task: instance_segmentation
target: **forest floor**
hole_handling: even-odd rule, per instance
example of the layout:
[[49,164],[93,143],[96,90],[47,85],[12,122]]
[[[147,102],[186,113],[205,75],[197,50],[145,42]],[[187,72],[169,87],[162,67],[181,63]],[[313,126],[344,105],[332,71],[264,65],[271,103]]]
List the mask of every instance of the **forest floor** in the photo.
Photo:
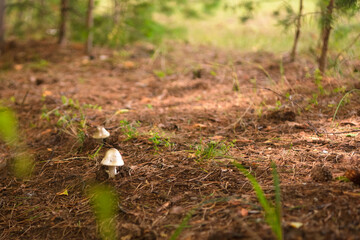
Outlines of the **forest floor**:
[[[275,239],[270,227],[265,223],[263,211],[250,182],[232,163],[239,162],[254,175],[270,201],[274,202],[275,195],[271,162],[276,164],[281,184],[282,223],[285,239],[360,239],[360,187],[344,177],[346,171],[360,168],[360,115],[360,98],[358,93],[348,94],[332,122],[338,104],[346,92],[359,86],[360,62],[344,62],[347,71],[321,80],[314,73],[315,63],[304,58],[290,64],[269,53],[243,53],[210,48],[176,44],[167,49],[155,49],[146,45],[139,45],[116,52],[104,49],[96,49],[93,60],[83,56],[83,49],[78,44],[71,44],[65,49],[59,49],[52,41],[30,42],[25,44],[15,43],[1,59],[0,92],[2,104],[11,107],[18,117],[20,134],[27,147],[27,153],[34,157],[35,164],[32,176],[25,180],[14,177],[12,162],[16,154],[5,144],[0,145],[2,164],[0,179],[0,239],[99,239],[99,231],[89,198],[88,189],[96,183],[111,186],[118,197],[115,221],[118,239],[169,239],[187,215],[189,222],[183,224],[179,239]],[[117,148],[122,154],[125,164],[114,179],[109,179],[100,163],[108,148]],[[105,126],[112,135],[103,143],[91,138],[97,126]]]

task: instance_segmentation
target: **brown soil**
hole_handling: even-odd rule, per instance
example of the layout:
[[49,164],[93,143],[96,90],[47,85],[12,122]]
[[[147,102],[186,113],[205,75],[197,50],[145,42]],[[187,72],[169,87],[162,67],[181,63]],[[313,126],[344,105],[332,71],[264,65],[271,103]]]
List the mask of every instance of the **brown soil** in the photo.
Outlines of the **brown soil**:
[[[167,54],[154,54],[154,49],[143,44],[118,52],[98,48],[93,60],[83,57],[81,47],[75,44],[60,50],[50,41],[15,44],[1,60],[0,93],[3,103],[16,111],[23,140],[36,163],[32,176],[26,180],[17,179],[12,172],[12,161],[15,153],[4,144],[0,145],[1,158],[7,162],[0,175],[0,239],[98,239],[100,233],[86,192],[95,182],[113,186],[119,199],[116,220],[118,239],[169,239],[189,211],[193,210],[193,216],[181,234],[179,239],[275,239],[265,221],[263,212],[250,183],[233,165],[232,161],[238,161],[256,177],[269,200],[274,201],[271,161],[276,163],[280,178],[284,235],[286,239],[360,239],[360,186],[343,178],[346,171],[356,172],[360,165],[360,139],[356,131],[360,126],[360,95],[354,92],[339,110],[336,122],[331,122],[336,106],[344,94],[333,89],[351,90],[359,76],[358,72],[325,79],[322,83],[326,93],[321,94],[311,76],[315,68],[313,62],[303,60],[293,63],[284,63],[284,77],[279,73],[280,59],[268,53],[243,53],[227,52],[207,47],[195,47],[174,44]],[[109,180],[103,168],[99,164],[107,148],[118,148],[126,163],[114,180]],[[99,153],[94,155],[101,143],[92,139],[91,135],[97,125],[103,125],[112,133]],[[82,104],[101,105],[101,110]],[[79,129],[79,122],[86,120],[85,127]],[[66,105],[64,97],[75,103]],[[351,132],[333,136],[332,132]],[[120,124],[120,120],[127,120],[129,124]],[[296,222],[303,224],[298,228],[294,228]],[[349,72],[353,63],[347,63]],[[62,194],[66,188],[68,195]],[[205,150],[214,147],[215,151]]]

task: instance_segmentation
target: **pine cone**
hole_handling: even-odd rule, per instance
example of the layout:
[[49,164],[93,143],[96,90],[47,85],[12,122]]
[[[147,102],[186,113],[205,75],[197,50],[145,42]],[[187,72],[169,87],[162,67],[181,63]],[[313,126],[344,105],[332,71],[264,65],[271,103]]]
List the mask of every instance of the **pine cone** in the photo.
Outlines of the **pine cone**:
[[318,182],[322,182],[331,181],[332,179],[332,175],[330,171],[327,167],[323,166],[316,166],[312,169],[311,174],[311,176],[314,181]]
[[352,182],[357,185],[360,185],[360,171],[354,169],[350,169],[345,172],[345,177],[349,179]]

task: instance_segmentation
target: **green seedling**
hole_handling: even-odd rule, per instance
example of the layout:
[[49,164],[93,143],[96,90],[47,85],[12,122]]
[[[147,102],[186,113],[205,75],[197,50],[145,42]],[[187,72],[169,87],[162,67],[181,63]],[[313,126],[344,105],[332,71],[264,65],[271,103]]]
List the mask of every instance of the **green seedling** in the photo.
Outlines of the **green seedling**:
[[282,105],[281,101],[279,99],[278,101],[277,99],[276,104],[275,110],[279,110]]
[[314,74],[314,81],[316,86],[317,86],[319,94],[322,95],[326,94],[325,88],[324,90],[322,83],[323,77],[323,76],[321,72],[317,69]]
[[96,150],[94,154],[89,155],[89,158],[95,160],[97,157],[99,153],[103,146],[103,144],[101,144]]
[[120,126],[123,133],[126,137],[126,141],[131,139],[136,138],[138,137],[139,133],[137,129],[137,127],[140,127],[140,122],[137,122],[131,123],[126,120],[121,120],[120,122]]
[[161,79],[166,77],[172,74],[173,74],[173,70],[169,69],[165,69],[167,70],[154,70],[153,72],[157,77]]
[[85,140],[87,129],[86,117],[84,111],[87,109],[101,110],[101,106],[89,104],[80,104],[78,100],[73,100],[72,98],[68,98],[65,96],[61,96],[62,105],[55,108],[51,110],[48,110],[47,106],[43,105],[41,112],[41,118],[46,119],[49,123],[54,115],[55,116],[56,122],[56,127],[61,131],[75,138],[80,145],[80,150]]
[[150,136],[149,140],[154,146],[155,151],[157,151],[159,150],[159,146],[163,146],[169,148],[170,148],[174,145],[170,142],[170,140],[169,138],[165,138],[160,136],[159,133],[155,132],[150,132],[151,138]]
[[307,109],[307,111],[311,109],[313,106],[317,106],[318,104],[318,95],[317,93],[313,93],[312,96],[312,97],[313,98],[309,99],[308,104],[305,108],[306,111]]
[[282,214],[281,213],[281,204],[280,187],[280,183],[278,174],[276,169],[276,165],[272,162],[272,172],[274,181],[275,197],[275,206],[270,201],[266,199],[265,195],[260,185],[257,181],[254,176],[250,174],[251,173],[240,164],[236,162],[232,162],[234,166],[245,175],[252,185],[257,197],[259,202],[263,208],[265,212],[265,219],[271,228],[274,234],[278,240],[283,240],[283,235],[281,223]]
[[235,69],[234,69],[232,65],[232,75],[233,87],[233,91],[238,92],[240,89],[240,83],[238,77],[238,76]]
[[253,91],[255,94],[257,91],[257,79],[256,78],[252,78],[249,80],[252,85]]
[[217,157],[223,157],[228,153],[230,149],[233,145],[232,143],[228,143],[215,141],[211,141],[204,145],[201,140],[200,143],[191,148],[195,149],[195,154],[200,160],[207,159],[213,159]]
[[31,63],[30,65],[29,63],[29,68],[34,71],[41,72],[45,72],[49,65],[49,62],[43,59],[40,59],[39,61]]

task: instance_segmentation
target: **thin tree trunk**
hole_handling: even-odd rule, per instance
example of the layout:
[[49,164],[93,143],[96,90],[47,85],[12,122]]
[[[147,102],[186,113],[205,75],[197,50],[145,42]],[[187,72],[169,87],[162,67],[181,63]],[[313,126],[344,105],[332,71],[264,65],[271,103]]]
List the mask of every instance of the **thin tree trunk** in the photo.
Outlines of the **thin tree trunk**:
[[113,0],[114,6],[114,10],[113,15],[114,13],[113,17],[114,25],[117,25],[119,22],[120,18],[119,14],[120,16],[120,5],[118,1],[119,0]]
[[67,26],[68,10],[68,6],[69,0],[61,0],[61,11],[59,29],[59,33],[58,44],[61,46],[65,46],[67,41]]
[[0,0],[0,54],[1,56],[5,49],[5,6],[6,8],[5,0]]
[[292,62],[295,61],[297,48],[298,42],[300,37],[301,29],[301,23],[303,8],[303,0],[299,0],[299,11],[298,16],[296,22],[296,28],[294,41],[290,57],[290,59]]
[[88,0],[88,5],[87,18],[86,22],[88,35],[87,38],[85,49],[87,55],[91,55],[92,54],[93,38],[93,16],[94,0]]
[[324,23],[322,31],[323,34],[321,54],[319,60],[319,70],[323,75],[324,73],[326,68],[327,62],[327,56],[329,39],[332,27],[331,25],[334,6],[334,0],[330,0],[328,5],[325,11],[326,11],[324,15]]

